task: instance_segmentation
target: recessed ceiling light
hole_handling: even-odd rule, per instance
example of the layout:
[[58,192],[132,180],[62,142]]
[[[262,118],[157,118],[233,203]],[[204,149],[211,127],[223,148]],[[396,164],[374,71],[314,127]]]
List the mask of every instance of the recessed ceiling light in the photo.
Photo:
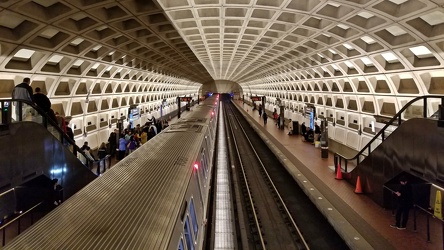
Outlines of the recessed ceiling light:
[[362,18],[368,19],[374,16],[373,14],[363,11],[364,12],[361,12],[357,15],[362,17],[364,17]]
[[374,39],[368,36],[365,36],[361,37],[362,40],[368,44],[372,44],[376,42]]
[[353,50],[354,49],[350,44],[346,43],[344,43],[343,46],[347,48],[349,50]]
[[419,57],[422,56],[427,56],[432,55],[432,53],[427,47],[423,46],[416,46],[418,47],[409,48],[412,52],[414,54]]
[[385,53],[381,53],[381,55],[387,62],[391,63],[399,61],[397,57],[392,53],[391,52],[387,52]]
[[35,52],[35,51],[27,49],[21,49],[13,56],[16,58],[25,59],[29,59]]
[[63,56],[57,55],[53,55],[48,61],[49,63],[58,64],[63,58]]
[[430,25],[433,26],[444,23],[444,13],[439,11],[436,11],[432,12],[420,17],[420,18],[426,22]]

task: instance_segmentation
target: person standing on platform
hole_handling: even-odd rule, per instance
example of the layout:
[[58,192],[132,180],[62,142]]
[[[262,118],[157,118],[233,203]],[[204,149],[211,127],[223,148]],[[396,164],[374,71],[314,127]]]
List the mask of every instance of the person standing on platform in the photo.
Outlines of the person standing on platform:
[[125,155],[127,148],[127,143],[125,139],[123,134],[120,135],[120,136],[118,148],[119,152],[118,150],[118,160],[122,160],[125,156]]
[[301,135],[305,138],[303,139],[307,140],[307,128],[304,121],[303,123],[302,121],[301,130]]
[[128,140],[127,147],[128,155],[135,151],[136,147],[136,138],[135,140],[134,136],[135,135],[131,136],[129,142]]
[[[18,85],[14,87],[12,94],[12,99],[17,99],[26,100],[32,102],[33,102],[33,90],[31,86],[30,85],[30,78],[24,78],[23,82]],[[29,109],[27,104],[23,103],[22,104],[21,108],[22,112],[22,117],[19,117],[19,102],[14,102],[16,113],[16,120],[19,121],[23,120],[27,115],[28,109]]]
[[320,141],[321,130],[319,125],[316,123],[315,124],[315,128],[314,132],[316,136],[315,141]]
[[145,144],[147,142],[148,134],[148,127],[144,127],[142,130],[142,132],[140,137],[140,141],[141,145]]
[[149,129],[150,131],[152,128],[154,135],[157,135],[157,127],[155,126],[155,122],[154,122],[150,124]]
[[117,145],[117,129],[114,129],[114,131],[110,133],[110,135],[108,139],[109,147],[109,151],[112,157],[114,156],[116,151]]
[[99,160],[101,160],[105,158],[108,154],[105,142],[102,142],[98,150],[98,156]]
[[259,104],[259,109],[258,110],[260,118],[262,115],[262,106],[263,105]]
[[403,175],[399,177],[400,186],[397,191],[393,193],[398,197],[398,201],[396,212],[396,223],[390,226],[399,230],[405,230],[409,216],[409,211],[413,204],[413,201],[412,188],[406,176]]
[[289,119],[288,128],[289,130],[288,135],[292,135],[293,133],[293,126],[292,119]]
[[267,123],[268,116],[266,112],[264,112],[263,115],[264,125],[268,124]]

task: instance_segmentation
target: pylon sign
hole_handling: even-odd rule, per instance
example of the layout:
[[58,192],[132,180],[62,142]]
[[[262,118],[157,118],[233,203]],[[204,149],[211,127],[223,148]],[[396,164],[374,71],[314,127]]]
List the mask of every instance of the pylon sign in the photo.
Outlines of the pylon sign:
[[440,219],[443,219],[442,214],[442,205],[441,194],[440,190],[437,190],[436,194],[434,210],[434,216]]

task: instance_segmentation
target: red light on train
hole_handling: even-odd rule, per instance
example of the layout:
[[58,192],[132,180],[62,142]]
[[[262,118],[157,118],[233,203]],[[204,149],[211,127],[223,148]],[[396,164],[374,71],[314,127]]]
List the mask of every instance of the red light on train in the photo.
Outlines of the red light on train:
[[199,169],[199,167],[197,163],[194,164],[194,169],[197,170]]
[[214,116],[214,111],[212,111],[211,114],[211,116]]

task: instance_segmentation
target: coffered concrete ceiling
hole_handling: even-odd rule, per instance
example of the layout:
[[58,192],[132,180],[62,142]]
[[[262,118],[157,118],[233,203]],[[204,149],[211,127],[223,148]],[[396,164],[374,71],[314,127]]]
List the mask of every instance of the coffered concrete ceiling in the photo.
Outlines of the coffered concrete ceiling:
[[[410,71],[424,68],[442,67],[444,44],[444,13],[442,0],[340,0],[336,1],[316,0],[85,0],[57,1],[53,0],[2,0],[0,5],[1,56],[4,60],[1,66],[8,70],[43,70],[44,66],[60,63],[70,64],[79,69],[79,74],[100,69],[102,65],[116,64],[115,70],[121,70],[119,66],[163,74],[197,83],[204,83],[219,79],[233,81],[242,85],[277,75],[294,79],[319,78],[342,75],[361,75],[381,73],[392,70]],[[30,58],[30,52],[34,58],[25,65],[20,63]],[[21,48],[32,49],[23,51],[17,54]]]

